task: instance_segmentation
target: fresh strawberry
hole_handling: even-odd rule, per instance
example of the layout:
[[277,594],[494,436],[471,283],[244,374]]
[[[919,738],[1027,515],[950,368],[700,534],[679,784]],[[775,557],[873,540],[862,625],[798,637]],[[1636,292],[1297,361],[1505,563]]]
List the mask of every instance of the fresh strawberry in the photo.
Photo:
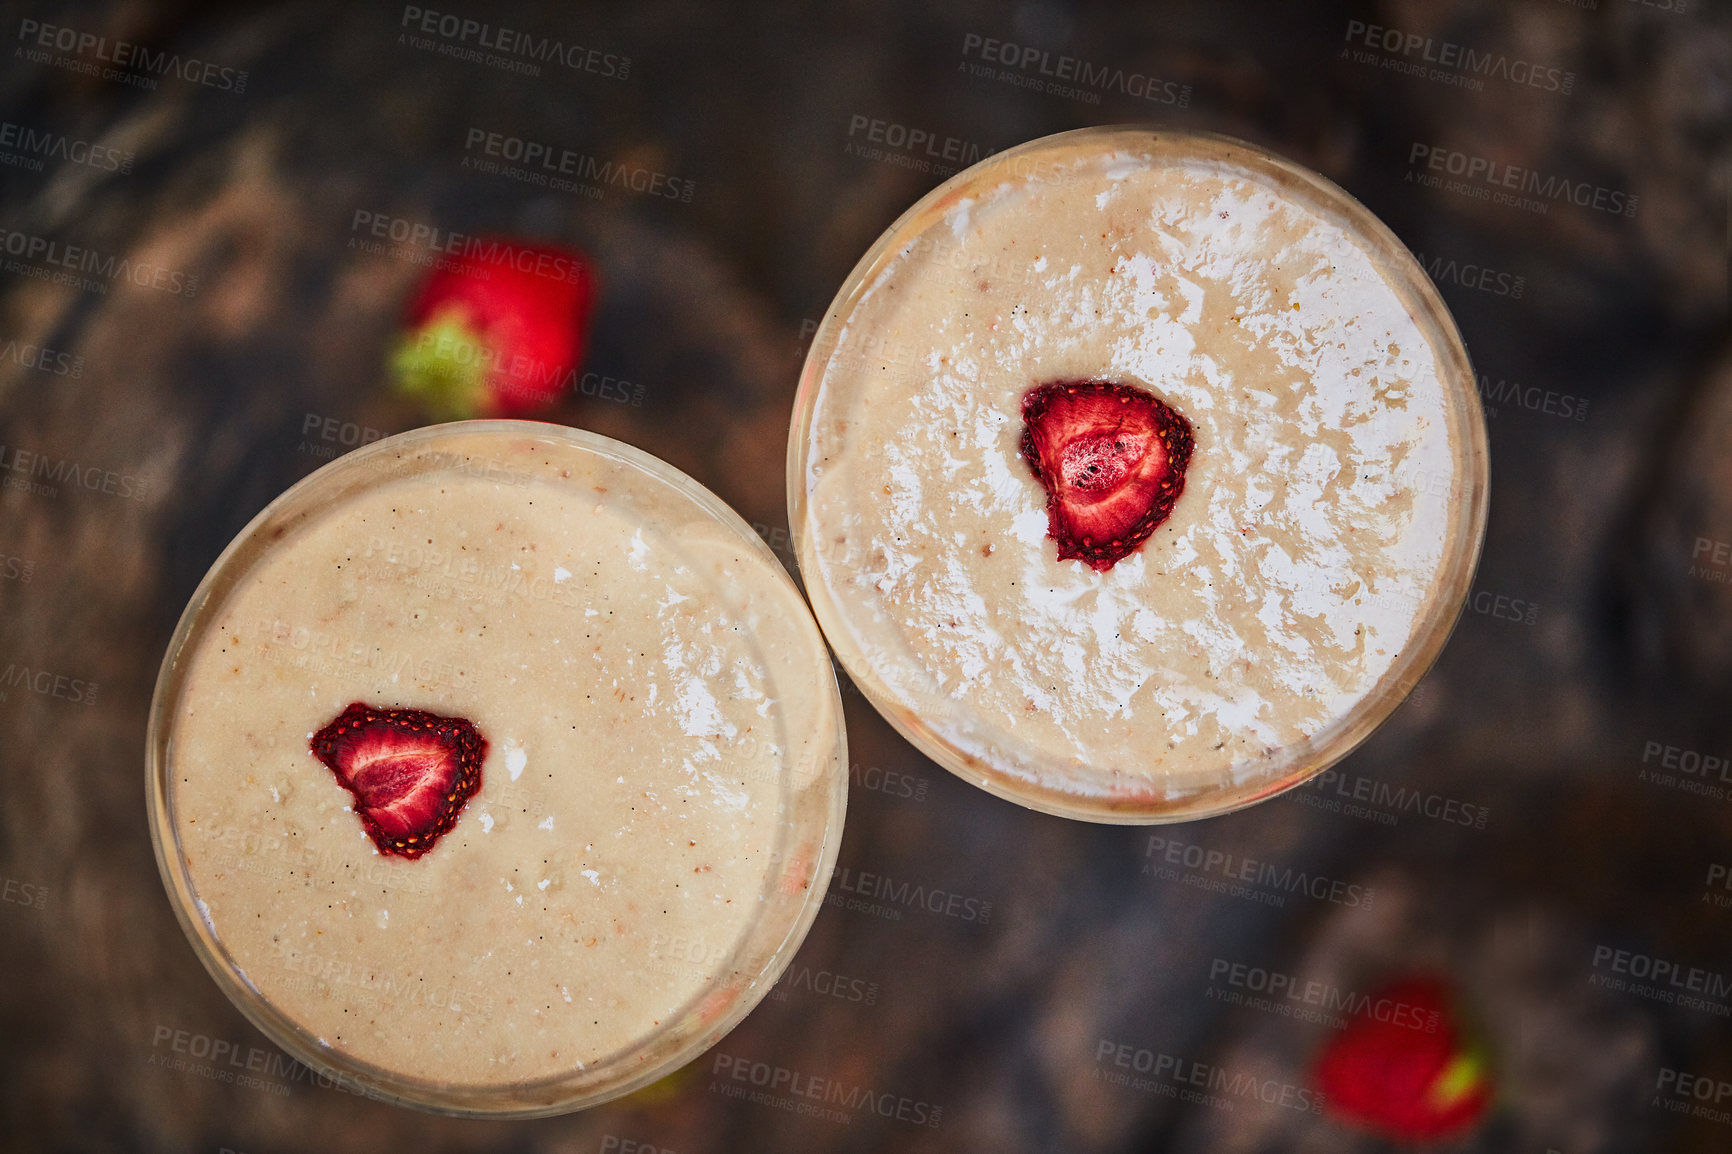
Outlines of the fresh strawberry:
[[1320,1055],[1315,1079],[1332,1114],[1402,1143],[1422,1143],[1458,1136],[1475,1126],[1488,1111],[1495,1089],[1483,1051],[1466,1041],[1456,1018],[1450,988],[1441,979],[1412,976],[1384,986]]
[[481,763],[488,744],[470,721],[412,709],[378,709],[356,701],[310,739],[312,753],[334,772],[340,784],[355,797],[354,810],[381,853],[415,859],[429,850],[455,823],[460,810],[481,785]]
[[547,409],[572,387],[581,365],[597,289],[592,263],[579,252],[544,246],[524,246],[505,239],[472,239],[464,254],[430,272],[409,308],[407,325],[390,362],[397,392],[416,397],[435,419],[459,419],[480,416],[527,416]]
[[1106,571],[1145,542],[1168,516],[1183,490],[1185,473],[1194,444],[1191,425],[1182,415],[1148,392],[1129,385],[1099,380],[1050,382],[1028,390],[1023,399],[1022,454],[1047,492],[1048,534],[1058,543],[1058,560],[1081,559],[1098,571]]

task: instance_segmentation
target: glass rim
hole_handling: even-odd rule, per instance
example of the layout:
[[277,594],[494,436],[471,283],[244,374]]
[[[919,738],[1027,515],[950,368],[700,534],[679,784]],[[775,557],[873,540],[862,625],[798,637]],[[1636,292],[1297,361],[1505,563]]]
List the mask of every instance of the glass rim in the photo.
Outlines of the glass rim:
[[[760,921],[749,922],[709,981],[673,1010],[664,1022],[601,1059],[562,1074],[514,1082],[450,1083],[417,1077],[337,1051],[283,1011],[247,978],[212,923],[199,912],[202,905],[182,855],[170,777],[173,762],[174,710],[182,698],[188,656],[242,579],[270,553],[247,554],[268,531],[285,540],[291,526],[318,518],[324,507],[300,508],[313,493],[358,471],[373,469],[378,478],[340,490],[343,496],[414,473],[378,469],[380,459],[426,451],[441,440],[493,435],[539,438],[631,469],[676,493],[736,538],[764,564],[784,593],[805,606],[797,586],[774,552],[740,515],[713,492],[672,465],[636,447],[591,431],[547,422],[511,419],[482,419],[423,426],[369,443],[326,463],[273,498],[219,553],[192,594],[165,648],[149,707],[145,757],[147,818],[157,865],[177,919],[199,959],[224,994],[264,1035],[311,1071],[362,1096],[439,1114],[504,1119],[552,1116],[599,1105],[665,1077],[715,1045],[762,1001],[785,971],[819,913],[839,851],[847,802],[846,733],[834,668],[810,671],[828,680],[835,753],[845,771],[828,773],[828,794],[821,813],[807,815],[816,846],[802,894],[766,962],[741,983],[725,982]],[[779,777],[785,815],[760,888],[760,898],[773,898],[781,887],[788,843],[798,840],[786,819],[790,786],[800,775],[786,766]],[[725,1010],[691,1030],[698,1010],[718,992],[738,988]],[[528,1104],[493,1102],[508,1095],[546,1099]],[[760,920],[779,907],[774,900],[760,902]],[[821,651],[823,637],[807,613]],[[693,1032],[679,1042],[682,1027]]]
[[[1463,614],[1482,553],[1489,511],[1490,443],[1473,365],[1452,314],[1416,257],[1381,219],[1329,178],[1263,146],[1217,132],[1136,123],[1094,126],[1048,135],[1011,147],[958,172],[927,192],[884,230],[844,278],[812,338],[799,376],[785,465],[791,540],[811,607],[841,665],[881,716],[926,756],[965,781],[1006,800],[1052,815],[1107,824],[1161,824],[1220,816],[1292,789],[1344,759],[1387,719],[1434,665]],[[1245,782],[1155,801],[1131,801],[1044,784],[993,765],[952,745],[887,688],[842,639],[854,629],[831,597],[825,571],[812,550],[806,472],[817,400],[833,353],[861,298],[896,254],[943,220],[944,212],[970,188],[993,181],[1039,154],[1092,142],[1147,151],[1164,149],[1162,163],[1192,158],[1225,161],[1294,191],[1309,208],[1340,221],[1362,247],[1427,339],[1436,360],[1453,441],[1451,452],[1459,493],[1451,502],[1442,555],[1431,577],[1436,595],[1410,633],[1412,641],[1356,703],[1308,739],[1283,746],[1266,771]]]

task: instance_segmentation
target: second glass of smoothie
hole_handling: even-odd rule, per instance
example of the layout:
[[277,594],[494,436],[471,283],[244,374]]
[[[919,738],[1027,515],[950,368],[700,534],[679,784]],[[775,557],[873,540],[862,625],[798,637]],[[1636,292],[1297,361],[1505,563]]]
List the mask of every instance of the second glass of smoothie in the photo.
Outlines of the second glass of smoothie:
[[159,862],[174,905],[201,959],[236,1005],[289,1053],[361,1093],[439,1111],[512,1117],[562,1112],[618,1096],[674,1069],[722,1036],[773,986],[818,910],[840,839],[846,758],[837,686],[818,630],[776,557],[724,503],[664,463],[602,436],[534,422],[482,421],[428,428],[381,441],[328,465],[274,501],[222,555],[196,594],[168,650],[151,715],[149,796]]
[[1392,711],[1436,658],[1461,610],[1484,536],[1488,479],[1486,435],[1470,365],[1454,323],[1417,261],[1371,213],[1323,177],[1249,144],[1205,134],[1102,127],[1048,137],[983,161],[928,194],[886,232],[849,276],[818,329],[802,375],[788,454],[790,520],[808,596],[843,667],[885,717],[933,760],[983,788],[1038,810],[1104,822],[1159,822],[1221,813],[1289,788],[1344,756]]

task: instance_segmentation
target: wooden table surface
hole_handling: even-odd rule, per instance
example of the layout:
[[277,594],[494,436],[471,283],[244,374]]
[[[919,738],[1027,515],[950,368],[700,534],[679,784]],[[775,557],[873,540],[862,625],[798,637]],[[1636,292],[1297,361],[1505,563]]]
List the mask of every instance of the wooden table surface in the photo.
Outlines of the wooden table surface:
[[[1389,1148],[1325,1118],[1245,1099],[1216,1108],[1103,1080],[1102,1046],[1122,1044],[1300,1086],[1331,1027],[1221,1000],[1221,962],[1360,986],[1415,968],[1455,975],[1489,1044],[1501,1090],[1493,1119],[1461,1150],[1725,1150],[1732,1120],[1665,1093],[1664,1070],[1732,1084],[1732,770],[1732,658],[1732,364],[1725,355],[1732,148],[1732,10],[1703,0],[1329,3],[890,3],[481,6],[457,13],[596,50],[534,74],[466,59],[400,4],[146,5],[97,1],[12,11],[0,88],[0,1027],[0,1146],[17,1151],[679,1151],[1371,1151]],[[145,821],[142,760],[147,706],[166,640],[195,585],[226,542],[269,499],[343,448],[344,426],[395,433],[421,421],[381,388],[385,351],[422,269],[403,249],[357,246],[356,214],[580,244],[597,258],[606,284],[588,369],[629,384],[625,401],[573,395],[553,417],[642,446],[713,488],[787,554],[782,458],[803,340],[854,262],[885,225],[944,175],[912,150],[864,150],[874,119],[926,132],[968,156],[1083,124],[1144,120],[1235,133],[1311,164],[1366,202],[1425,260],[1463,330],[1488,399],[1494,476],[1490,531],[1470,607],[1433,674],[1329,783],[1161,836],[1375,888],[1375,905],[1250,902],[1150,873],[1149,833],[1041,817],[967,787],[915,753],[855,694],[846,695],[853,779],[841,864],[990,902],[989,918],[824,909],[794,966],[808,976],[768,1000],[711,1054],[653,1093],[566,1118],[514,1124],[443,1120],[321,1087],[302,1068],[249,1087],[175,1065],[191,1052],[274,1053],[201,970],[164,898]],[[465,168],[468,132],[513,134],[692,181],[689,203],[608,187],[599,200]],[[717,1054],[942,1109],[936,1127],[854,1109],[847,1120],[815,1119],[725,1095]],[[1533,211],[1449,183],[1452,156],[1526,168],[1577,188]],[[1162,82],[1153,101],[1108,78],[1079,93],[1027,86],[1059,55]],[[1424,41],[1468,46],[1495,63],[1463,85],[1424,62]],[[1049,51],[1010,76],[979,74],[987,39]],[[1618,957],[1674,966],[1666,989],[1617,989]],[[1391,789],[1473,808],[1484,828],[1402,809]],[[119,43],[180,54],[175,72],[137,55],[113,73]]]

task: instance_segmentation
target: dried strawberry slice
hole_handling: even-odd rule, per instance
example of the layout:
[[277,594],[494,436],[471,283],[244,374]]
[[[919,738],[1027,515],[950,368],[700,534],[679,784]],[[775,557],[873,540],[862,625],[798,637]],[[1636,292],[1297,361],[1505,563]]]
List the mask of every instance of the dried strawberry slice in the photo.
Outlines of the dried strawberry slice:
[[466,801],[479,789],[486,741],[469,720],[412,709],[378,709],[356,701],[310,739],[311,751],[355,798],[354,810],[381,853],[415,860],[453,827]]
[[1079,559],[1104,572],[1140,546],[1170,514],[1181,493],[1194,442],[1191,425],[1184,416],[1147,391],[1125,384],[1100,380],[1047,382],[1028,391],[1023,398],[1024,431],[1020,443],[1021,453],[1048,493],[1048,534],[1058,543],[1058,560]]

